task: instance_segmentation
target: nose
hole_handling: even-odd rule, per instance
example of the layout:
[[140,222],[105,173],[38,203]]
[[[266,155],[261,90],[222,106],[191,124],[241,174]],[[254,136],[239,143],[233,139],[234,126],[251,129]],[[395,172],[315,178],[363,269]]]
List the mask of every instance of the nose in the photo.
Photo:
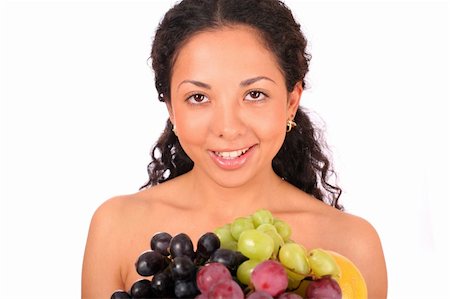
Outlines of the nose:
[[232,101],[228,100],[225,100],[217,102],[214,108],[214,117],[211,124],[211,128],[215,135],[225,140],[234,140],[241,136],[245,133],[246,128],[243,110],[239,105],[238,101]]

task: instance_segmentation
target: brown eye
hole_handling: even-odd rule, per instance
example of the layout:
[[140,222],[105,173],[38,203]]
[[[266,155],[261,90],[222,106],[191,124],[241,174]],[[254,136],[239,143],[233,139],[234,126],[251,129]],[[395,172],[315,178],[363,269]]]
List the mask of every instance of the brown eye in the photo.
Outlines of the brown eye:
[[250,97],[251,97],[255,99],[258,99],[260,97],[261,93],[262,92],[256,91],[252,91],[249,93]]
[[208,102],[209,100],[205,95],[201,94],[192,94],[187,100],[189,103],[194,104],[202,104]]
[[267,95],[266,94],[262,92],[257,90],[252,90],[254,91],[251,91],[246,95],[245,100],[250,101],[258,102],[267,99]]
[[193,100],[197,102],[202,102],[204,99],[204,95],[198,94],[197,94],[193,96]]

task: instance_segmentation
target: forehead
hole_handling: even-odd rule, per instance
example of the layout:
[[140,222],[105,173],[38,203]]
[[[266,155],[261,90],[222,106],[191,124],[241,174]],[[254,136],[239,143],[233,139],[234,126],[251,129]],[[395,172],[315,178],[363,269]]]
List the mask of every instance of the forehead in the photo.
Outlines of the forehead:
[[240,25],[235,25],[231,26],[225,26],[215,29],[201,32],[196,34],[187,40],[179,50],[173,66],[173,81],[180,72],[187,76],[196,76],[200,71],[207,77],[214,77],[214,75],[233,75],[238,73],[244,76],[256,75],[254,73],[283,77],[281,69],[277,61],[276,57],[267,46],[260,32],[248,26]]

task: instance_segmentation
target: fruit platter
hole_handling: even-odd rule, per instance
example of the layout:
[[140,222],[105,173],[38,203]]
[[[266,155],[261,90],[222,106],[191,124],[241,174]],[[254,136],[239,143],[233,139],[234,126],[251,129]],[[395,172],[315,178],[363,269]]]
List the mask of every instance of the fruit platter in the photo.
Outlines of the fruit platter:
[[355,265],[347,258],[333,251],[317,248],[309,250],[290,239],[292,230],[287,223],[279,219],[274,218],[270,211],[261,209],[248,216],[236,218],[233,222],[206,233],[200,237],[195,248],[192,239],[184,232],[173,236],[165,232],[158,232],[150,238],[150,248],[137,257],[135,265],[136,271],[142,278],[134,283],[130,290],[114,290],[110,299],[179,298],[216,299],[264,299],[268,298],[283,299],[330,299],[339,298],[348,299],[352,298],[363,299],[367,298],[367,288],[363,277]]

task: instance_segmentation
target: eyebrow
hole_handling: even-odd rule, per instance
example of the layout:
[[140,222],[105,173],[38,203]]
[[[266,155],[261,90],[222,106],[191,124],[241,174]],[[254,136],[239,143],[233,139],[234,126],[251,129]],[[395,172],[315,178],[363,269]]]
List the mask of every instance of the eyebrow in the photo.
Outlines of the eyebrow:
[[[263,76],[258,76],[256,77],[247,79],[240,82],[239,86],[241,87],[245,87],[255,83],[261,80],[267,80],[272,82],[275,84],[277,83],[273,80],[267,77]],[[189,83],[195,85],[199,87],[207,89],[211,89],[211,85],[208,84],[200,81],[192,80],[184,80],[178,85],[178,89],[182,84]]]
[[207,89],[211,89],[211,86],[209,84],[194,80],[183,80],[178,86],[178,90],[179,88],[182,84],[189,83],[197,86],[203,88]]
[[273,80],[267,77],[263,76],[259,76],[257,77],[256,77],[244,80],[245,81],[240,82],[240,85],[241,87],[245,87],[257,82],[261,80],[267,80],[272,82],[276,84],[277,83]]

